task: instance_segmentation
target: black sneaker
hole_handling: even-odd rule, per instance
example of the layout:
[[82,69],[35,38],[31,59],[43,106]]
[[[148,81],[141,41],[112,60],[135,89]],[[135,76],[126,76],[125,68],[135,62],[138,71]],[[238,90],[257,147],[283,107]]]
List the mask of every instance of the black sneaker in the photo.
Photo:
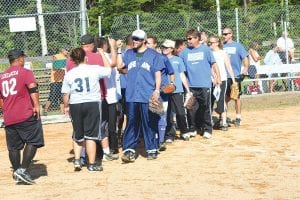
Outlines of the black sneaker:
[[127,151],[125,151],[122,156],[122,158],[121,158],[124,163],[134,162],[135,160],[135,153],[129,150]]
[[25,183],[30,185],[35,184],[35,183],[34,179],[33,181],[30,175],[26,170],[25,168],[20,168],[18,169],[13,173],[14,177],[14,179],[20,181],[20,180]]
[[241,125],[241,119],[240,118],[236,118],[235,122],[234,123],[235,126],[238,127]]
[[167,149],[166,144],[167,143],[163,142],[159,144],[159,151],[165,151]]
[[228,125],[226,124],[223,125],[219,128],[223,131],[228,131]]
[[74,165],[74,171],[80,171],[82,168],[82,164],[81,159],[75,159],[73,163]]
[[147,160],[152,160],[157,159],[157,152],[149,152],[147,158]]
[[103,167],[99,165],[95,164],[89,164],[87,168],[89,172],[92,172],[103,171]]

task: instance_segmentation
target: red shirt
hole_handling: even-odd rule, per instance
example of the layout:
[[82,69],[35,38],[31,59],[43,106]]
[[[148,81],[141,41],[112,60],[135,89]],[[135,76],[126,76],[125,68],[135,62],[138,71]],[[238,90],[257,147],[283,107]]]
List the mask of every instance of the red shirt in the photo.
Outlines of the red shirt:
[[[87,52],[86,50],[87,64],[93,65],[97,65],[104,66],[102,58],[99,54],[92,52]],[[107,93],[104,79],[102,79],[100,80],[101,96],[102,100],[104,99]],[[73,59],[69,58],[66,63],[66,70],[67,72],[74,68],[77,65],[71,60]]]
[[37,83],[32,71],[24,68],[20,66],[12,66],[0,75],[0,96],[3,100],[3,105],[4,123],[6,126],[19,123],[24,121],[33,115],[33,106],[31,98],[27,86],[32,83]]

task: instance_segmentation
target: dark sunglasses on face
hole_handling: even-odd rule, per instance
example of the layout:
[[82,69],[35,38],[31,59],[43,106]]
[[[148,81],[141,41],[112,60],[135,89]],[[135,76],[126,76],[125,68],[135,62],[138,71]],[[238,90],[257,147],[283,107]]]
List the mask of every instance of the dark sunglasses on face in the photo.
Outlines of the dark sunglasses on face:
[[219,43],[217,42],[208,42],[208,44],[209,46],[213,44],[214,43]]
[[224,37],[225,36],[229,34],[232,34],[230,33],[223,33]]
[[190,40],[194,39],[192,38],[194,37],[188,37],[185,39]]
[[132,37],[132,40],[135,41],[142,41],[144,40],[137,37]]

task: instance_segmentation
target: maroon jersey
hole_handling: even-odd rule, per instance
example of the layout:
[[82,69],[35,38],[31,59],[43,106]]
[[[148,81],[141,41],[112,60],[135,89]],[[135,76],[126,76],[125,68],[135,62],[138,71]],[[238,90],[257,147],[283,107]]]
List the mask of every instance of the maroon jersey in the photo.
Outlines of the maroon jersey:
[[22,122],[26,120],[33,115],[33,104],[27,86],[32,83],[36,83],[36,79],[35,79],[32,71],[24,68],[20,66],[15,66],[9,68],[4,72],[0,75],[0,96],[3,100],[3,105],[4,123],[6,126]]

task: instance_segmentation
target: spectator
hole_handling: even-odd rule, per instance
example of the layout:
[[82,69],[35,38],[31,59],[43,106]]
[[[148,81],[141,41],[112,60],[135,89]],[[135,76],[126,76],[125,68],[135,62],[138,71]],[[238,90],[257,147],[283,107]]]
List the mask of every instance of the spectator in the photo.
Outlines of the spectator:
[[[288,32],[284,32],[286,31],[282,32],[282,36],[277,40],[277,44],[279,57],[280,57],[283,63],[293,63],[295,62],[294,51],[295,51],[294,44],[291,38],[288,37]],[[289,58],[287,61],[286,57],[287,53]]]
[[[264,63],[267,65],[279,65],[283,64],[282,61],[279,56],[278,51],[278,46],[277,48],[276,44],[272,44],[271,47],[272,49],[268,51],[264,59]],[[276,80],[273,80],[269,81],[269,89],[271,93],[274,92],[275,92],[274,87],[275,86],[277,81]],[[276,73],[272,73],[274,74],[270,74],[269,77],[278,77],[278,74]]]
[[[9,159],[11,163],[13,171],[13,178],[17,183],[36,184],[28,172],[28,169],[35,155],[38,148],[44,146],[43,130],[40,115],[39,95],[37,86],[37,82],[31,70],[24,69],[25,55],[23,51],[17,49],[9,51],[8,56],[10,67],[1,74],[0,85],[0,97],[3,101],[3,111],[6,136],[6,141],[9,154]],[[20,152],[23,148],[22,162],[21,159]]]
[[123,146],[123,152],[122,161],[126,163],[135,161],[136,155],[135,149],[137,146],[139,139],[139,134],[143,133],[144,142],[148,160],[152,160],[157,158],[157,150],[158,148],[156,140],[156,134],[158,131],[158,122],[159,116],[156,114],[149,111],[149,100],[151,96],[156,102],[159,98],[161,79],[161,71],[164,65],[161,55],[151,48],[147,48],[146,44],[147,38],[146,33],[142,30],[137,30],[132,33],[133,45],[133,49],[127,50],[124,56],[124,60],[123,62],[121,54],[118,54],[117,65],[120,71],[127,74],[126,103],[127,113],[126,111],[127,121],[124,134],[122,148]]
[[[249,78],[253,79],[257,79],[260,77],[257,73],[257,69],[260,65],[260,62],[261,58],[258,52],[257,53],[258,46],[259,48],[258,42],[255,41],[250,44],[249,52],[248,50],[249,56],[249,65],[248,72]],[[248,87],[252,89],[248,90],[252,93],[259,93],[263,92],[263,88],[260,80],[260,84],[259,85],[258,81],[253,81],[253,85]],[[263,76],[262,78],[264,78]]]
[[[230,57],[230,60],[232,68],[234,73],[235,79],[238,84],[239,90],[240,92],[239,97],[235,102],[236,119],[234,122],[236,127],[241,125],[241,101],[240,96],[242,93],[241,87],[241,83],[243,80],[244,74],[245,76],[248,72],[249,62],[248,58],[248,54],[243,45],[237,42],[233,41],[233,32],[231,28],[226,27],[223,31],[224,43],[223,47],[224,49]],[[228,104],[230,100],[230,90],[232,83],[233,83],[231,78],[228,78],[227,82],[228,80],[226,95],[227,95],[226,99],[226,103]],[[242,69],[242,65],[243,63],[243,67]]]
[[198,109],[196,111],[195,116],[196,128],[199,132],[203,132],[203,137],[207,139],[211,138],[212,134],[212,127],[211,104],[211,91],[212,83],[211,79],[212,73],[212,69],[217,75],[217,84],[221,84],[220,78],[220,74],[215,60],[211,50],[205,45],[201,44],[200,39],[200,33],[196,30],[192,29],[188,31],[187,30],[186,34],[188,45],[180,54],[180,57],[182,57],[186,67],[190,88],[190,89],[199,105]]
[[77,67],[68,72],[64,78],[62,89],[65,113],[71,116],[73,129],[73,140],[75,141],[74,150],[75,159],[74,160],[74,167],[75,171],[81,170],[82,164],[80,160],[81,152],[83,147],[86,147],[86,151],[88,155],[88,169],[90,172],[103,170],[102,166],[96,164],[96,142],[101,136],[100,124],[101,114],[101,100],[99,80],[102,78],[109,77],[111,73],[111,69],[110,66],[102,67],[95,65],[86,65],[86,52],[81,48],[77,48],[72,51],[70,56],[73,62],[77,63]]
[[68,52],[64,47],[59,53],[53,56],[54,63],[53,64],[51,69],[51,73],[50,80],[51,78],[50,89],[50,93],[47,101],[45,105],[44,106],[43,115],[46,116],[49,110],[49,108],[52,103],[56,103],[60,104],[60,109],[61,113],[64,113],[63,103],[62,98],[61,91],[62,83],[65,72],[64,70]]

